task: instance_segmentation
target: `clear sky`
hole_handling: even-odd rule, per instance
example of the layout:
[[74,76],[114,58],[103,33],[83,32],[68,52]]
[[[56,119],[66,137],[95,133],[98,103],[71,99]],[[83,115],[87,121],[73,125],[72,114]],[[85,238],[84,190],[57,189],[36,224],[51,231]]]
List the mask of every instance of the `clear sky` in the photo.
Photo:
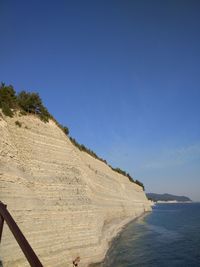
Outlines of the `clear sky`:
[[70,135],[93,150],[115,167],[120,167],[145,184],[147,192],[163,193],[165,192],[188,196],[195,200],[200,200],[200,14],[200,1],[188,0],[155,0],[85,1],[56,1],[0,0],[0,81],[13,85],[17,91],[24,89],[38,92],[49,110],[59,122],[69,127]]

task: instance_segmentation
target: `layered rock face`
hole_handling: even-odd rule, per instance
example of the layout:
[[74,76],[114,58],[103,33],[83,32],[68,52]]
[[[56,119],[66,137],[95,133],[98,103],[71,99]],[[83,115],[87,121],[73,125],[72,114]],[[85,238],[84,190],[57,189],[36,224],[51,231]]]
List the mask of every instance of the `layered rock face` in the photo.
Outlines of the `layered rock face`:
[[[72,266],[72,262],[78,255],[80,259],[79,266],[86,266],[90,263],[102,260],[108,248],[108,243],[116,234],[123,225],[151,208],[141,187],[129,181],[128,178],[115,172],[104,163],[77,149],[52,120],[46,124],[33,115],[15,117],[14,118],[0,117],[0,200],[6,204],[9,210],[44,266],[55,267]],[[6,224],[4,224],[2,242],[0,246],[0,256],[4,266],[14,267],[18,266],[22,267],[29,265]],[[16,121],[21,122],[21,127],[16,125]]]

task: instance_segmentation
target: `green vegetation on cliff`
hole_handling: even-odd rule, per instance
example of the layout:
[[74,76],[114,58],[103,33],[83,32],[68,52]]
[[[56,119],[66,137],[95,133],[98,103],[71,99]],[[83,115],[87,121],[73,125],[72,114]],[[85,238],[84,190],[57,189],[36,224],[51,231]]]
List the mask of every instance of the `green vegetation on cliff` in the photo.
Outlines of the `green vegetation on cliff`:
[[14,114],[15,110],[20,110],[21,114],[24,115],[29,114],[27,113],[37,114],[41,120],[45,121],[43,122],[48,122],[49,118],[51,118],[52,117],[46,108],[43,104],[39,94],[35,93],[31,93],[23,91],[18,94],[17,95],[12,85],[6,86],[3,82],[0,86],[0,108],[1,108],[4,115],[12,117]]
[[136,183],[137,184],[143,188],[144,191],[145,189],[143,183],[137,180],[135,180],[131,177],[129,173],[126,173],[126,171],[122,170],[119,168],[113,168],[113,167],[109,165],[112,170],[121,174],[127,177],[128,177],[129,181],[132,182]]
[[84,145],[83,144],[79,144],[75,138],[69,137],[71,142],[81,151],[83,151],[89,154],[93,157],[97,159],[102,161],[103,162],[107,164],[107,161],[103,159],[98,156],[97,155],[95,152],[88,148]]
[[[34,114],[40,118],[45,123],[52,119],[63,132],[67,135],[69,135],[69,131],[68,127],[64,126],[57,122],[57,120],[49,113],[47,109],[43,104],[42,100],[38,93],[22,91],[17,94],[12,85],[8,85],[8,86],[1,82],[0,89],[0,107],[2,111],[5,116],[13,117],[15,112],[19,111],[21,115]],[[79,144],[75,139],[76,138],[69,137],[72,143],[81,151],[83,151],[89,154],[93,157],[107,164],[106,160],[101,158],[94,152],[83,144]],[[114,168],[109,165],[112,170],[125,176],[132,182],[137,184],[144,189],[144,185],[139,181],[132,178],[129,173],[127,173],[119,168]],[[19,127],[21,127],[21,124],[18,120],[14,123]]]

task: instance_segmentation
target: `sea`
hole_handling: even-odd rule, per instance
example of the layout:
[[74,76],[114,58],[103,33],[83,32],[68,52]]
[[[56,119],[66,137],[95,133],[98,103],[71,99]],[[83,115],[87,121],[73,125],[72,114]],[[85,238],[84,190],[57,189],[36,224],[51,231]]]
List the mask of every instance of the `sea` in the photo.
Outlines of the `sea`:
[[122,231],[113,241],[107,254],[104,261],[96,266],[107,267],[189,267],[200,267],[200,203],[174,203],[172,204],[156,204],[153,208],[152,212],[141,217],[128,224]]

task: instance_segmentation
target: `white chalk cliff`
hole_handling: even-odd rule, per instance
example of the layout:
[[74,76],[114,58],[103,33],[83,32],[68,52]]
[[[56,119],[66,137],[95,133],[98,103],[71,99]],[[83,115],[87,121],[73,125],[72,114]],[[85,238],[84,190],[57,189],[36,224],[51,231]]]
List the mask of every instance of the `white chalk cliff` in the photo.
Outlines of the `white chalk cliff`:
[[[45,124],[34,115],[10,117],[0,116],[0,200],[6,204],[8,209],[41,261],[44,266],[55,267],[61,267],[72,266],[72,260],[80,255],[80,267],[86,266],[90,263],[101,261],[104,257],[108,247],[108,243],[116,234],[123,225],[151,208],[142,188],[136,184],[130,182],[128,178],[114,171],[107,165],[99,160],[95,159],[88,154],[78,150],[52,120]],[[5,267],[23,267],[29,265],[5,222],[3,232],[2,242],[0,246],[0,257]],[[21,127],[15,125],[16,120],[22,123]]]

